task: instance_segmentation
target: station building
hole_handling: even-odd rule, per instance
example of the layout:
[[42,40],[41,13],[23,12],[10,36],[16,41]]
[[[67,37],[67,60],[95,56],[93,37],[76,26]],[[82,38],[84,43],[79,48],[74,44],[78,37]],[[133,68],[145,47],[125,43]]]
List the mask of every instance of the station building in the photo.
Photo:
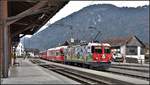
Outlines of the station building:
[[126,36],[122,37],[112,37],[108,39],[102,40],[103,43],[109,43],[112,47],[113,57],[115,58],[119,58],[117,57],[123,58],[123,62],[132,63],[144,63],[145,61],[145,53],[144,55],[145,49],[144,51],[145,47],[145,46],[143,42],[136,36]]

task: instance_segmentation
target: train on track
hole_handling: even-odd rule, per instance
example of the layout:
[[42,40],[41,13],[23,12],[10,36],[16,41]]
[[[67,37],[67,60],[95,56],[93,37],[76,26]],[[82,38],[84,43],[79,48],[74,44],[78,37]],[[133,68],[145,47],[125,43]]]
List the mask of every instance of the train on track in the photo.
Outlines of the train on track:
[[52,61],[66,64],[75,65],[91,68],[97,68],[101,70],[103,70],[108,69],[111,65],[112,57],[111,48],[110,50],[110,45],[106,43],[87,43],[89,44],[77,45],[60,46],[59,47],[51,48],[45,51],[40,52],[40,58],[43,59]]

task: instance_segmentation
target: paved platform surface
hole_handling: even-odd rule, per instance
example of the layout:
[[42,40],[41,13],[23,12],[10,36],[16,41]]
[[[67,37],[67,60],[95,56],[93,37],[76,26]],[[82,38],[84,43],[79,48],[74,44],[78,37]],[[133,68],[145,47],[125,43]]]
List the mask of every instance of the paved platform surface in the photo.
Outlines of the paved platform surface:
[[14,66],[10,68],[9,77],[10,78],[6,78],[4,79],[3,77],[1,84],[79,84],[79,83],[68,78],[53,72],[46,69],[38,66],[34,64],[31,63],[28,59],[26,60],[22,59],[18,59],[18,60],[20,64],[20,66]]

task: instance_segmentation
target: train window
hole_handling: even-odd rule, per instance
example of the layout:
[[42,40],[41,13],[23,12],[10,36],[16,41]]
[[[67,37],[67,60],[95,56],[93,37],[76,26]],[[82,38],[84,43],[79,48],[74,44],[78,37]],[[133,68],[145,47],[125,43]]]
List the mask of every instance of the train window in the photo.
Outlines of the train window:
[[143,49],[145,48],[141,47],[141,51],[140,49],[142,55],[144,55],[145,50]]
[[61,56],[64,56],[64,53],[61,49],[60,52]]
[[91,52],[94,53],[94,46],[91,47]]
[[59,56],[59,54],[60,53],[56,52],[56,56]]
[[102,49],[99,45],[98,47],[93,48],[96,50],[93,50],[97,53],[102,53]]
[[95,49],[95,52],[98,53],[102,53],[102,49]]
[[105,47],[104,51],[106,52],[104,53],[111,53],[111,51],[109,47]]

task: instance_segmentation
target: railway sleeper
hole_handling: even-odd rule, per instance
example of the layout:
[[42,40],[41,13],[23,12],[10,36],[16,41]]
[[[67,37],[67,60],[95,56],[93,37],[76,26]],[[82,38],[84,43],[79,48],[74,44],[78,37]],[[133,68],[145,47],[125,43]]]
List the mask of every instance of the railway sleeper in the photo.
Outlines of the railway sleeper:
[[[97,79],[95,80],[102,83],[103,81],[103,84],[109,85],[113,85],[111,84],[116,85],[116,84],[119,85],[134,85],[132,84],[127,82],[114,79],[112,79],[105,77],[93,74],[83,72],[71,69],[65,68],[65,71],[69,72],[67,73],[72,72],[72,73],[76,72],[76,75],[80,76],[81,75],[86,75],[89,79],[93,78],[94,80]],[[60,67],[62,66],[57,66]]]
[[99,83],[91,81],[88,79],[83,78],[78,76],[76,76],[70,73],[65,72],[58,70],[53,70],[53,71],[68,77],[73,79],[81,83],[81,84],[90,85],[95,85],[96,84],[97,85]]
[[112,85],[112,84],[116,84],[117,83],[112,83],[105,80],[103,80],[92,77],[89,76],[84,74],[80,74],[77,72],[70,71],[66,70],[63,70],[67,73],[70,73],[84,78],[97,82],[101,84]]

